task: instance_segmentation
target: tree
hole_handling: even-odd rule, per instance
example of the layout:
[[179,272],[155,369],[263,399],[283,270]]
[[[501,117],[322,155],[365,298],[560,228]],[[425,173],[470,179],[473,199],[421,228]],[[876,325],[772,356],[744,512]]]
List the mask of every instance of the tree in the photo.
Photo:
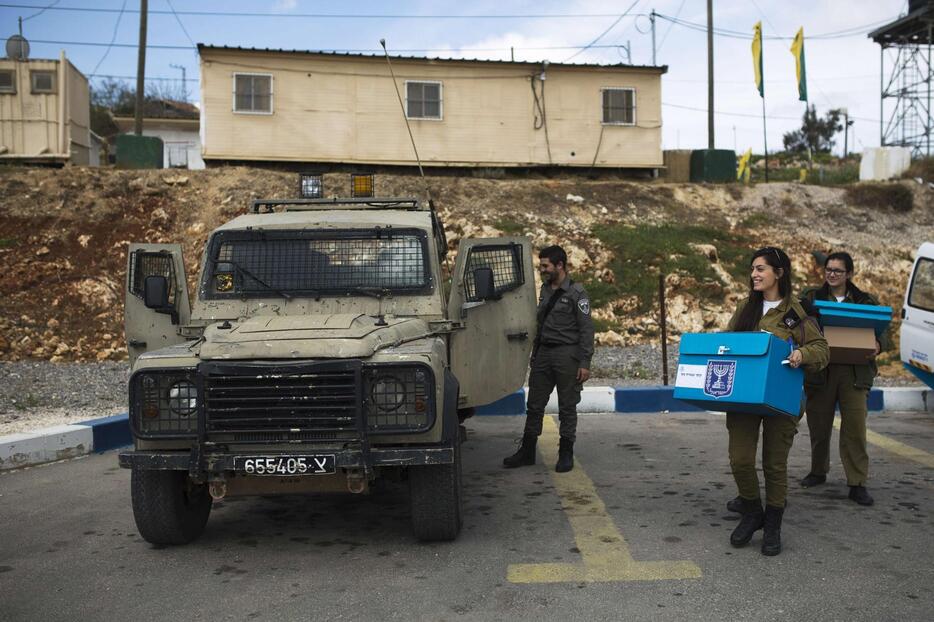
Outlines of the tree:
[[800,129],[784,134],[783,141],[785,150],[791,152],[804,152],[809,149],[814,153],[830,153],[835,143],[833,136],[844,128],[841,119],[843,112],[838,109],[829,110],[823,118],[817,117],[816,106],[808,106],[803,116],[802,125]]
[[91,87],[91,97],[90,114],[91,130],[100,136],[107,138],[116,135],[119,131],[109,113],[132,113],[135,105],[135,91],[125,82],[109,78],[103,80]]

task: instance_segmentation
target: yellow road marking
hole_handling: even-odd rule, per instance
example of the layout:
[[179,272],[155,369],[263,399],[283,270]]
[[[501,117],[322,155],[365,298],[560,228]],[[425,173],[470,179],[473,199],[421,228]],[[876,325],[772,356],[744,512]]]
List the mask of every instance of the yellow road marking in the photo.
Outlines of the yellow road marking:
[[591,480],[577,460],[571,473],[556,474],[551,467],[557,459],[558,432],[553,417],[545,417],[539,450],[549,470],[582,557],[583,563],[510,564],[507,571],[507,579],[513,583],[601,582],[667,580],[701,578],[701,569],[691,561],[637,561],[632,557],[628,544],[611,519]]
[[[904,458],[917,462],[925,466],[934,468],[934,455],[867,429],[867,441],[872,444]],[[835,417],[833,426],[838,430],[840,429],[840,417]]]

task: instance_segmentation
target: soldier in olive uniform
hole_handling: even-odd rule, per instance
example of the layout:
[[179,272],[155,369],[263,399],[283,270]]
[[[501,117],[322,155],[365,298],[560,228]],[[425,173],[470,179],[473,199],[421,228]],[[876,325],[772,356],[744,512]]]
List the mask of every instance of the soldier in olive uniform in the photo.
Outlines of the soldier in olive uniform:
[[[832,363],[825,370],[807,375],[805,381],[807,396],[806,417],[810,435],[812,454],[811,471],[800,483],[805,489],[824,483],[830,466],[829,454],[835,408],[839,405],[841,416],[839,451],[850,490],[849,498],[861,505],[872,505],[874,501],[866,489],[869,462],[866,436],[867,398],[877,372],[875,359],[871,358],[861,365]],[[848,253],[838,252],[829,255],[825,261],[825,283],[820,287],[807,290],[802,296],[802,300],[812,304],[816,300],[872,305],[880,304],[873,296],[861,290],[851,281],[854,271],[853,259]],[[876,343],[876,354],[888,347],[890,341],[884,334]]]
[[[765,555],[778,555],[781,551],[781,527],[787,492],[787,460],[797,430],[798,418],[785,415],[758,415],[740,412],[727,412],[726,421],[729,437],[729,459],[741,502],[742,519],[731,535],[731,544],[737,547],[747,545],[756,530],[765,528],[761,551]],[[729,323],[730,331],[767,331],[784,340],[792,339],[794,349],[787,358],[791,368],[803,367],[808,372],[818,372],[826,366],[829,358],[829,348],[813,318],[809,318],[799,302],[792,295],[790,258],[781,250],[771,246],[755,251],[751,265],[750,292],[748,298],[736,311]],[[766,504],[763,510],[756,467],[756,457],[760,426],[762,430],[762,469],[765,480]]]
[[504,459],[504,466],[508,468],[534,464],[537,439],[541,433],[545,407],[553,390],[557,385],[560,429],[559,455],[556,467],[556,472],[567,472],[573,468],[573,446],[576,436],[577,416],[576,407],[580,400],[582,385],[590,376],[590,364],[594,349],[594,333],[589,299],[583,286],[573,281],[567,274],[567,255],[560,246],[550,246],[539,253],[542,282],[537,318],[538,329],[533,348],[524,435],[519,449],[515,454]]

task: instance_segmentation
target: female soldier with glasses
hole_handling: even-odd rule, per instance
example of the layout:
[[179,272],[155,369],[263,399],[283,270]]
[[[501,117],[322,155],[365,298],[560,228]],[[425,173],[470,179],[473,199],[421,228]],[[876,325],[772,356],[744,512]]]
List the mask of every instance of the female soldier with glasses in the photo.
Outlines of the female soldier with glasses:
[[[866,489],[869,463],[866,438],[867,398],[878,370],[874,358],[861,365],[832,363],[824,370],[806,375],[807,404],[806,409],[812,452],[812,464],[810,472],[800,482],[805,489],[825,483],[829,467],[829,452],[834,414],[838,404],[841,414],[839,451],[850,490],[849,498],[861,505],[872,505],[874,501]],[[834,252],[827,257],[824,264],[825,282],[821,287],[806,290],[802,296],[802,302],[812,303],[816,300],[872,305],[879,305],[876,299],[853,284],[854,264],[852,257],[846,252]],[[884,335],[876,343],[876,355],[889,344]]]
[[[732,472],[738,488],[742,519],[731,535],[731,544],[736,547],[747,545],[756,530],[765,528],[761,550],[764,555],[778,555],[781,551],[781,526],[787,492],[787,460],[797,430],[798,418],[784,415],[760,415],[738,412],[728,412],[726,418],[729,440],[729,455]],[[784,340],[791,338],[795,348],[788,357],[790,367],[797,368],[802,366],[808,371],[817,372],[825,367],[829,359],[829,349],[816,323],[810,320],[799,302],[792,296],[790,259],[781,249],[766,247],[755,252],[752,257],[749,296],[736,311],[729,323],[729,331],[767,331]],[[762,506],[756,469],[756,457],[760,426],[762,430],[762,468],[765,480],[766,506]]]

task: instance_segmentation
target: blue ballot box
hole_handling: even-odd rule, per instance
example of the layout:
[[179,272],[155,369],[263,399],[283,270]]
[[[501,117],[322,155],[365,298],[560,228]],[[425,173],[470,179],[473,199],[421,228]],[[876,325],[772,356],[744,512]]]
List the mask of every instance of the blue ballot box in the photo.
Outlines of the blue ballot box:
[[872,328],[879,337],[888,327],[892,318],[892,308],[886,306],[864,305],[849,303],[842,303],[819,300],[813,303],[820,313],[820,322],[822,326],[834,326],[856,328]]
[[803,390],[804,372],[782,363],[792,352],[791,344],[776,337],[769,332],[712,333],[694,333],[682,335],[678,371],[675,384],[674,398],[708,410],[743,412],[764,415],[800,415]]

